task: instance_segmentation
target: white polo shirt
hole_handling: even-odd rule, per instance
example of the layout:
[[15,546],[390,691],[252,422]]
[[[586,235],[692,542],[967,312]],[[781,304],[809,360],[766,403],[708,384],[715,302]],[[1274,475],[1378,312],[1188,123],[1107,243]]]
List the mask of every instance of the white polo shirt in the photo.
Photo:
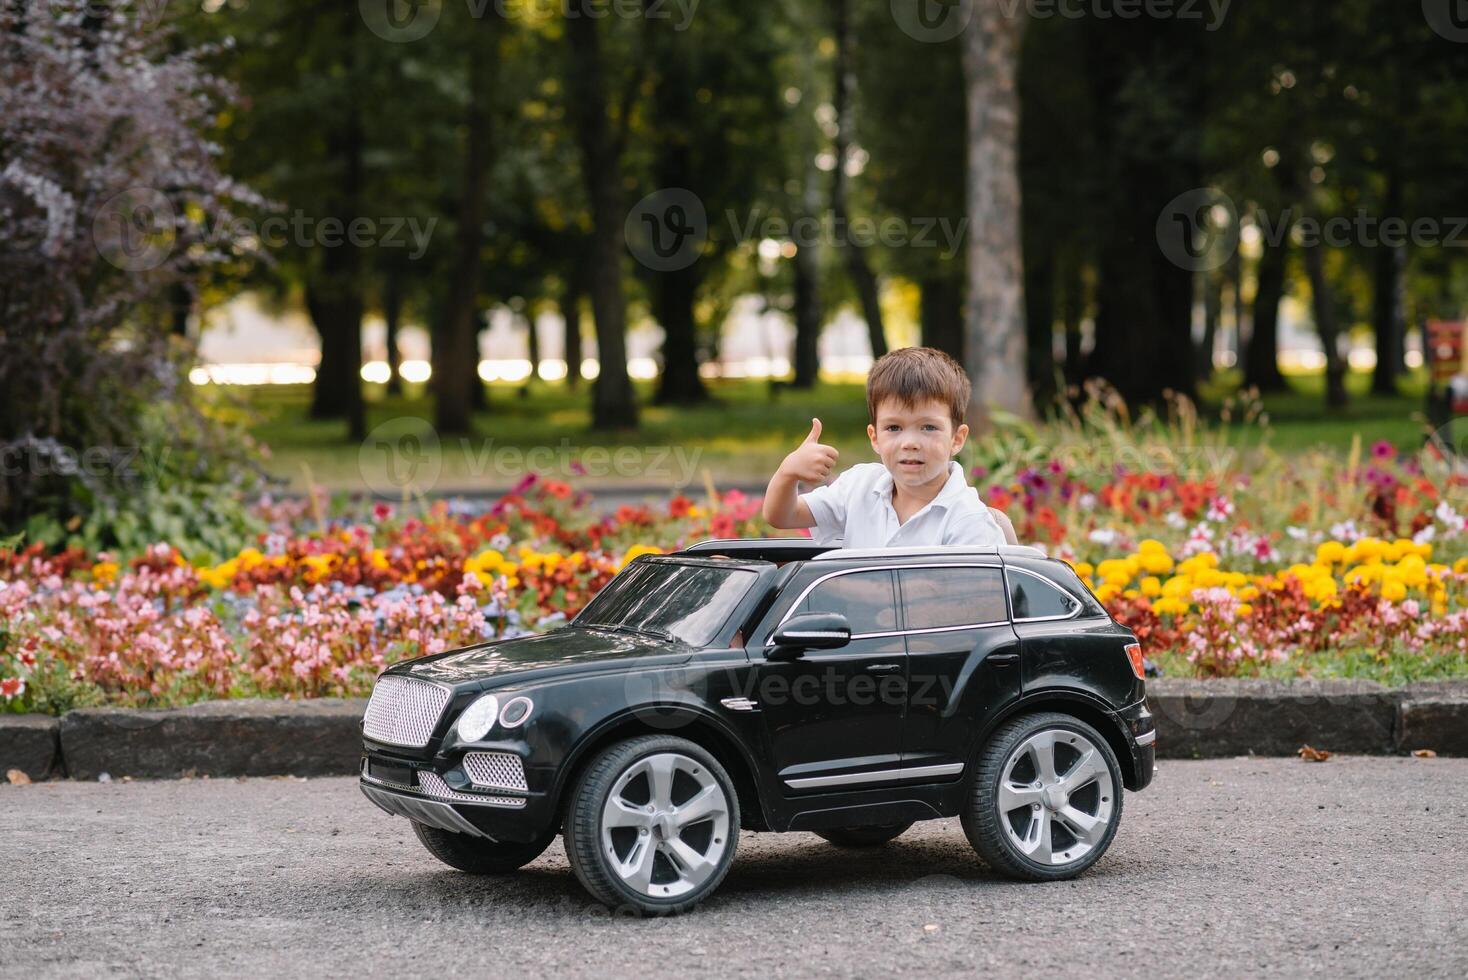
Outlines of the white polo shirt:
[[811,530],[813,540],[820,544],[839,544],[847,548],[935,545],[1004,545],[1005,536],[974,488],[967,483],[961,465],[950,460],[948,480],[935,499],[901,524],[892,505],[894,479],[881,462],[859,464],[843,472],[834,482],[801,495],[817,523]]

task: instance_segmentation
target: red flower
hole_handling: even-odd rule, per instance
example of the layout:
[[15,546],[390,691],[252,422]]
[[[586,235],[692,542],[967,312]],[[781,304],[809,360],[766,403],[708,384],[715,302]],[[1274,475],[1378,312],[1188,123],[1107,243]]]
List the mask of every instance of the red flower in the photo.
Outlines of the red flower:
[[669,504],[669,513],[672,518],[682,518],[687,515],[692,506],[692,501],[680,493],[672,499]]
[[24,679],[16,677],[17,678],[6,678],[0,679],[0,696],[4,696],[7,701],[24,693],[25,687],[25,683]]

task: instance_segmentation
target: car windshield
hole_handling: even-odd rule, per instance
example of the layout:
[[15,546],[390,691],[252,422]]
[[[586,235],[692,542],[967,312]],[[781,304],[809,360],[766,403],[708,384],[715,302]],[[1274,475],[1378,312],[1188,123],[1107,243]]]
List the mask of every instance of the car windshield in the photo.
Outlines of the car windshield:
[[747,569],[711,567],[707,565],[644,561],[633,564],[614,579],[576,618],[576,625],[617,629],[681,641],[694,646],[704,646],[713,638],[756,579],[756,573]]

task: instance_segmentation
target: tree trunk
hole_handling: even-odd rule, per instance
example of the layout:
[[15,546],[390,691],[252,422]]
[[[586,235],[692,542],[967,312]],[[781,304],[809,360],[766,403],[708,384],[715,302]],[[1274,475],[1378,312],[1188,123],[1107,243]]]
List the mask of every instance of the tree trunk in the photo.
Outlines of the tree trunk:
[[385,329],[386,362],[390,373],[386,385],[386,393],[389,397],[402,395],[401,358],[398,348],[398,338],[403,301],[401,271],[391,264],[385,271],[383,310]]
[[793,263],[793,290],[795,338],[792,388],[810,389],[817,383],[819,370],[818,343],[822,327],[822,313],[820,295],[820,270],[818,246],[813,242],[799,245]]
[[1065,340],[1065,355],[1064,376],[1067,387],[1079,386],[1084,378],[1084,370],[1082,346],[1082,323],[1085,313],[1085,287],[1082,264],[1072,256],[1064,265],[1062,300],[1062,316]]
[[1304,250],[1304,260],[1312,291],[1312,306],[1326,361],[1325,376],[1325,398],[1327,406],[1333,408],[1344,407],[1348,400],[1344,382],[1346,365],[1339,348],[1340,333],[1333,295],[1324,266],[1324,245],[1317,244]]
[[941,275],[933,275],[921,281],[921,341],[924,346],[934,348],[948,354],[961,364],[963,361],[963,326],[962,289],[960,281]]
[[581,292],[574,283],[567,282],[559,304],[564,321],[564,354],[566,365],[566,382],[569,389],[576,390],[582,378],[581,369],[582,353]]
[[[346,419],[351,440],[366,438],[365,413],[361,388],[361,320],[365,309],[361,279],[362,252],[347,240],[334,246],[323,248],[319,266],[308,275],[306,294],[308,310],[321,338],[321,355],[314,386],[310,416],[315,419]],[[346,224],[361,214],[364,179],[364,133],[360,107],[353,98],[340,125],[331,127],[326,136],[331,158],[342,162],[344,169],[333,211]],[[353,10],[344,29],[350,37],[355,34],[358,15]],[[354,71],[355,56],[349,44],[345,72],[350,77]]]
[[835,163],[832,186],[832,219],[838,235],[835,245],[842,250],[842,258],[859,298],[868,330],[873,359],[879,358],[888,352],[880,301],[879,283],[867,259],[865,247],[849,235],[850,219],[847,207],[847,165],[855,128],[854,107],[855,72],[852,62],[853,39],[849,19],[850,0],[833,0],[836,53],[835,59],[834,106],[836,116]]
[[696,344],[696,325],[694,319],[694,304],[698,282],[697,274],[691,269],[657,272],[651,286],[651,305],[654,316],[664,331],[663,362],[656,399],[657,404],[695,404],[708,400],[709,393],[700,376]]
[[1264,392],[1286,391],[1288,385],[1278,365],[1278,317],[1280,304],[1284,296],[1289,244],[1288,227],[1276,246],[1264,240],[1262,253],[1257,270],[1257,284],[1252,316],[1252,327],[1245,351],[1244,384]]
[[600,21],[586,16],[568,16],[564,23],[568,46],[568,90],[577,141],[581,152],[583,174],[591,207],[593,227],[589,252],[591,302],[594,315],[600,370],[592,388],[592,428],[601,430],[636,427],[638,413],[626,362],[625,307],[622,272],[623,233],[626,211],[622,202],[622,140],[614,135],[608,112],[606,81],[599,36]]
[[455,241],[455,259],[442,331],[443,357],[439,359],[444,372],[437,387],[435,424],[440,433],[466,433],[471,432],[474,392],[479,380],[477,374],[478,297],[485,198],[488,176],[491,125],[489,107],[491,63],[496,57],[497,37],[483,43],[474,37],[468,51],[468,101],[465,124],[464,166]]
[[976,433],[991,428],[991,412],[997,409],[1028,418],[1034,416],[1028,387],[1018,147],[1019,124],[1018,67],[1027,16],[1007,16],[1005,0],[973,0],[973,13],[964,38],[964,62],[968,116],[967,214],[969,238],[965,324],[965,363],[974,386],[970,422]]
[[[1395,396],[1399,376],[1404,369],[1406,323],[1405,318],[1405,272],[1407,255],[1405,247],[1391,247],[1379,242],[1374,252],[1373,323],[1375,333],[1376,365],[1373,374],[1372,393]],[[1400,182],[1391,174],[1389,181],[1385,218],[1398,217],[1401,209]]]
[[1036,409],[1046,414],[1053,406],[1056,395],[1055,368],[1053,346],[1053,327],[1055,316],[1054,287],[1055,267],[1052,247],[1048,245],[1027,250],[1024,274],[1027,365],[1026,375]]
[[1197,377],[1204,381],[1210,380],[1214,373],[1217,342],[1222,311],[1223,291],[1222,273],[1203,272],[1199,274],[1202,293],[1204,318],[1203,333],[1198,350]]

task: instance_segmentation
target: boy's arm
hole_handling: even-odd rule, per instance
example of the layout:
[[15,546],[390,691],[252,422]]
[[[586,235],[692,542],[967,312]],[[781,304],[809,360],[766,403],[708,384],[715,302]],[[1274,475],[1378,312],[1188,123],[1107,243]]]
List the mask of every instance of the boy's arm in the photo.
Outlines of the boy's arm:
[[1003,534],[1007,544],[1015,545],[1019,543],[1016,531],[1012,522],[1004,512],[992,507],[988,507],[989,512]]
[[827,479],[839,456],[838,450],[818,442],[821,431],[820,419],[813,419],[811,431],[801,445],[785,458],[768,485],[763,504],[763,516],[770,525],[779,529],[813,528],[817,522],[808,505],[799,498],[798,482],[822,483]]

